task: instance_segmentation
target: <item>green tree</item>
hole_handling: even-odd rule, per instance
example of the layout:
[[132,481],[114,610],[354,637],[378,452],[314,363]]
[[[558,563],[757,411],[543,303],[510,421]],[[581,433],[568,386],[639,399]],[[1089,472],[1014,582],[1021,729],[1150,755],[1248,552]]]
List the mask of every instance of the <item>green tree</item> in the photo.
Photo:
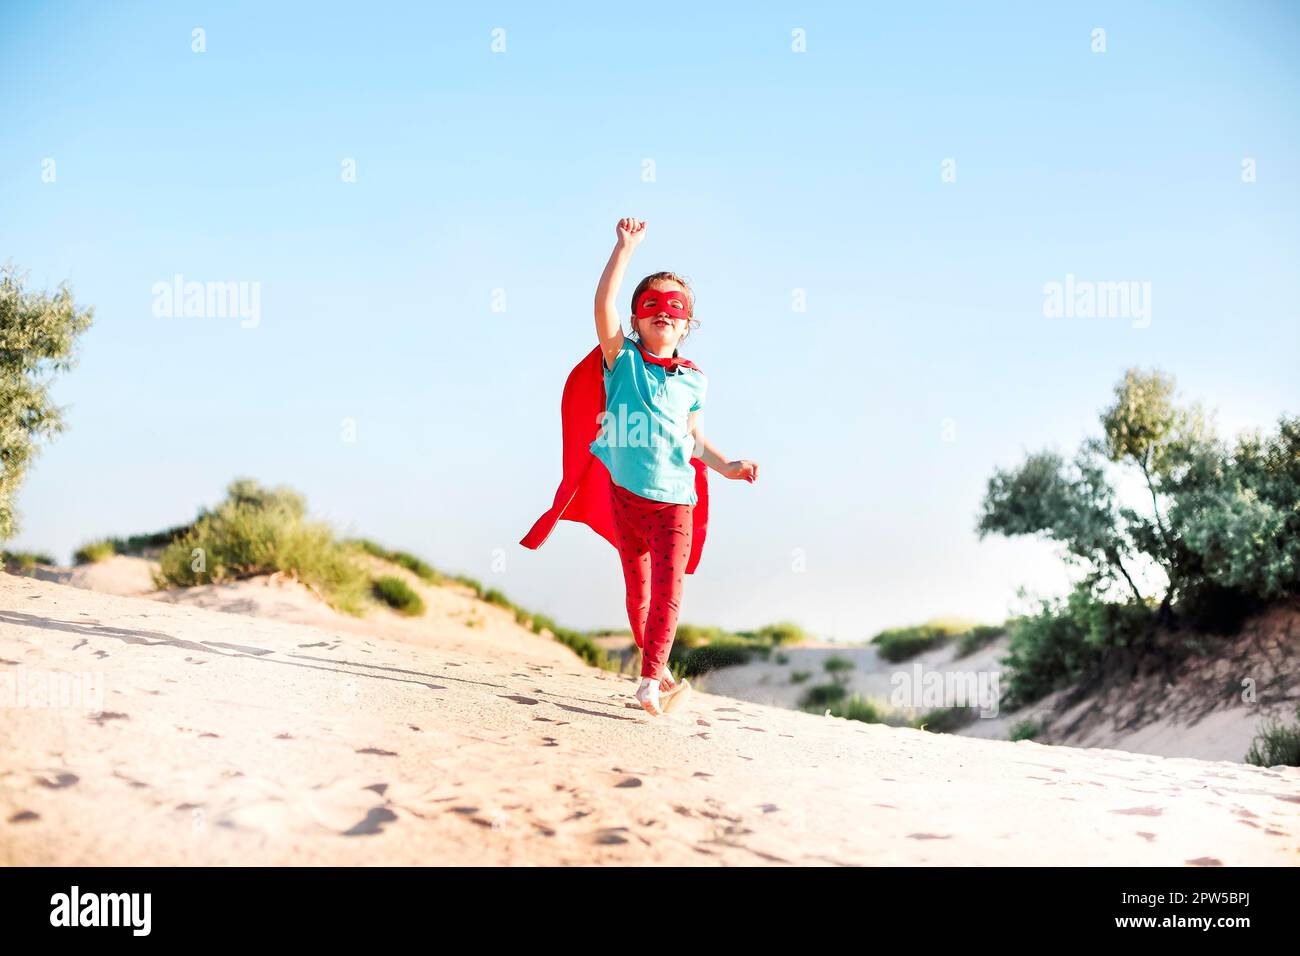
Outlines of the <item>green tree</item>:
[[1085,445],[1069,468],[1060,455],[1049,450],[1030,454],[1018,469],[997,470],[989,482],[976,527],[980,540],[992,533],[1007,536],[1038,535],[1062,544],[1070,558],[1086,563],[1096,575],[1108,579],[1123,579],[1137,601],[1144,600],[1126,565],[1136,550],[1135,543],[1122,526],[1115,504],[1115,495],[1096,456],[1095,449]]
[[1159,610],[1162,621],[1169,618],[1172,603],[1196,569],[1183,541],[1172,532],[1161,512],[1167,512],[1169,495],[1179,476],[1196,456],[1213,453],[1214,437],[1200,405],[1182,407],[1175,403],[1175,381],[1157,370],[1129,369],[1114,390],[1114,402],[1100,413],[1103,437],[1086,442],[1087,449],[1100,453],[1110,462],[1135,468],[1140,475],[1151,499],[1152,513],[1151,519],[1127,507],[1119,512],[1127,533],[1137,549],[1151,557],[1165,572],[1167,584]]
[[50,402],[49,389],[54,374],[72,368],[75,341],[92,323],[93,309],[78,307],[66,283],[52,294],[24,290],[24,277],[7,264],[0,268],[0,540],[12,539],[18,531],[15,501],[19,486],[37,450],[37,440],[49,438],[63,430],[62,410]]
[[1262,435],[1254,430],[1240,435],[1231,448],[1215,443],[1198,448],[1170,483],[1173,501],[1169,516],[1171,532],[1181,544],[1187,566],[1195,572],[1184,574],[1187,592],[1237,590],[1266,601],[1300,594],[1300,417],[1281,416],[1276,434]]
[[[1169,625],[1186,616],[1200,625],[1230,630],[1262,602],[1300,593],[1300,419],[1281,417],[1277,435],[1244,434],[1232,448],[1216,437],[1200,405],[1176,404],[1173,380],[1157,371],[1129,369],[1115,389],[1113,402],[1100,413],[1101,435],[1084,441],[1070,466],[1054,451],[1030,453],[1018,468],[997,471],[989,481],[976,526],[977,534],[1039,535],[1064,544],[1068,556],[1088,565],[1091,592],[1099,597],[1107,581],[1123,581],[1139,606],[1147,603],[1130,572],[1139,556],[1151,560],[1167,577],[1156,620]],[[1152,501],[1149,516],[1119,505],[1106,467],[1132,468]]]

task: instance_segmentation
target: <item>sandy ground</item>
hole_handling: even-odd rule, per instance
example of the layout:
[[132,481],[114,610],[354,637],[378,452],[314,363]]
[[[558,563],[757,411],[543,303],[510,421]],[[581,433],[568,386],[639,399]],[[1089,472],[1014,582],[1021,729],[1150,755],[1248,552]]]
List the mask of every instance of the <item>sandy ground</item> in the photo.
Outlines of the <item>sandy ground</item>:
[[0,864],[791,864],[1294,865],[1300,861],[1300,770],[976,739],[823,718],[700,692],[687,711],[652,719],[631,702],[632,680],[589,668],[563,647],[506,622],[474,624],[436,617],[419,632],[406,621],[355,622],[361,629],[256,618],[192,605],[117,596],[0,573],[0,680],[29,691],[59,673],[103,700],[0,707]]
[[154,591],[152,574],[158,567],[157,562],[143,557],[120,555],[115,555],[102,561],[70,567],[38,565],[32,570],[32,576],[36,578],[117,595],[144,595]]

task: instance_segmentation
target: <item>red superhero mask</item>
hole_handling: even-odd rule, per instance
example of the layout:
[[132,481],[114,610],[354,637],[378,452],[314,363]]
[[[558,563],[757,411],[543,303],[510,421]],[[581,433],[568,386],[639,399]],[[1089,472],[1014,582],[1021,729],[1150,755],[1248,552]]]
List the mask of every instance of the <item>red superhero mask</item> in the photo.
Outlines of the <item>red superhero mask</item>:
[[688,318],[688,299],[686,293],[679,290],[657,290],[649,289],[643,292],[635,307],[635,318],[654,317],[662,311],[675,318]]

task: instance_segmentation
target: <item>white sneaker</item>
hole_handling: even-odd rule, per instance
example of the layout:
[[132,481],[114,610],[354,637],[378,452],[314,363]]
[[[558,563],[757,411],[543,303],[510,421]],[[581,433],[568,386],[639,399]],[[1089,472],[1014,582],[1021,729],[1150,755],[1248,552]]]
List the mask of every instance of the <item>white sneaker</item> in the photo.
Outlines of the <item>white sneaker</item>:
[[636,698],[647,712],[658,717],[662,713],[660,705],[659,686],[659,680],[652,678],[642,678],[635,695]]

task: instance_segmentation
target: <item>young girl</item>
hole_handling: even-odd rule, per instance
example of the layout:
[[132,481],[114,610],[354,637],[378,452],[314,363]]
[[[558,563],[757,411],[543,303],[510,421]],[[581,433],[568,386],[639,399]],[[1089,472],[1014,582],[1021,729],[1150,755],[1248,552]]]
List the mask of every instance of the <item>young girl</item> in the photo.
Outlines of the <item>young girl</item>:
[[600,279],[595,297],[595,322],[603,364],[606,409],[600,433],[589,449],[609,471],[616,540],[624,572],[629,623],[642,656],[641,680],[635,698],[654,716],[672,707],[687,685],[675,683],[666,663],[675,634],[684,575],[692,549],[693,511],[697,503],[695,458],[729,479],[757,481],[759,467],[754,461],[725,459],[703,435],[697,423],[708,380],[692,363],[678,357],[678,345],[688,334],[693,315],[693,298],[688,284],[671,272],[659,272],[640,280],[633,294],[629,339],[623,333],[615,301],[628,263],[645,234],[646,222],[626,217],[617,224],[617,242]]

